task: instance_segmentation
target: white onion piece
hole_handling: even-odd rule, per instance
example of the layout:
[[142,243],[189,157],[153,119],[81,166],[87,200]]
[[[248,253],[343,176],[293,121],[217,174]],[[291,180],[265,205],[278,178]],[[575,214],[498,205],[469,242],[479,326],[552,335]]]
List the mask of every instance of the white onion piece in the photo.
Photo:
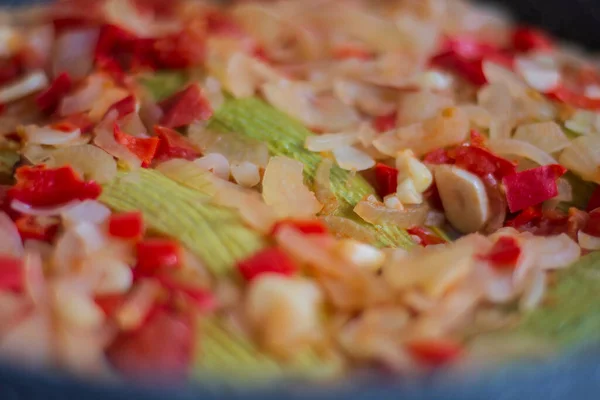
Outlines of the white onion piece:
[[72,229],[75,234],[80,238],[82,249],[86,254],[91,254],[102,249],[107,244],[107,238],[104,232],[96,225],[90,222],[82,221],[75,225]]
[[522,57],[518,57],[515,61],[515,69],[523,78],[528,85],[541,92],[548,92],[555,88],[560,82],[560,73],[556,66],[546,64],[533,60]]
[[239,163],[231,163],[231,174],[234,180],[240,185],[246,187],[253,187],[260,183],[260,175],[259,170],[257,166],[249,162],[243,162]]
[[57,130],[47,126],[39,127],[35,125],[27,125],[21,129],[28,143],[44,145],[53,145],[66,144],[72,142],[80,137],[81,134],[78,128],[72,131],[68,132]]
[[55,36],[53,24],[47,24],[34,27],[30,27],[24,37],[24,41],[22,51],[25,53],[23,62],[26,69],[30,69],[40,67],[46,65],[52,55]]
[[426,90],[439,91],[444,91],[450,89],[453,83],[453,79],[452,75],[446,72],[432,69],[421,73],[414,78],[413,82],[422,89]]
[[596,134],[600,132],[600,114],[598,113],[586,110],[576,110],[569,120],[565,121],[565,127],[576,133],[585,135]]
[[562,150],[570,145],[570,141],[557,123],[552,121],[550,122],[546,122],[527,124],[519,126],[516,131],[513,137],[514,139],[530,143],[547,153],[551,154]]
[[341,79],[336,79],[333,84],[333,90],[336,97],[346,104],[352,106],[356,107],[361,111],[372,116],[380,116],[389,114],[396,109],[396,102],[397,92],[387,88],[378,87],[374,85],[370,85],[356,81]]
[[516,289],[511,274],[502,274],[491,270],[490,267],[486,266],[487,278],[486,276],[484,287],[484,292],[487,299],[492,303],[503,304],[513,299],[516,295]]
[[217,153],[210,153],[193,161],[194,163],[199,166],[203,169],[209,171],[213,173],[218,177],[225,180],[229,180],[230,170],[230,166],[229,162],[227,158],[221,154]]
[[493,139],[488,142],[489,148],[494,152],[500,155],[511,155],[525,158],[535,162],[540,165],[558,164],[558,163],[554,158],[544,151],[530,143],[514,139]]
[[364,220],[375,225],[386,224],[390,224],[395,225],[401,228],[409,228],[415,226],[422,226],[426,218],[428,210],[427,206],[421,206],[407,207],[402,210],[388,208],[384,204],[363,200],[358,202],[353,211],[360,216]]
[[314,152],[331,151],[340,147],[350,146],[354,144],[358,141],[358,132],[346,132],[342,133],[335,133],[307,136],[305,143],[305,147],[309,150]]
[[132,270],[127,263],[121,260],[106,257],[103,259],[91,261],[96,262],[100,261],[102,264],[101,266],[102,274],[100,279],[93,292],[98,295],[106,294],[125,293],[130,289],[133,283],[133,275]]
[[472,105],[461,105],[460,109],[466,113],[471,123],[479,127],[484,128],[489,128],[492,119],[492,115],[488,110],[481,106],[470,104]]
[[119,26],[126,27],[128,31],[132,32],[141,37],[157,37],[176,32],[181,28],[180,23],[172,19],[164,20],[166,19],[155,18],[153,14],[149,13],[141,13],[136,3],[129,0],[107,0],[103,6],[103,13],[107,21],[112,24]]
[[14,210],[24,214],[29,215],[40,217],[44,217],[57,216],[79,204],[81,202],[78,200],[73,200],[67,203],[52,207],[33,207],[14,198],[11,203],[11,208]]
[[600,183],[600,136],[594,135],[589,136],[582,136],[577,138],[572,141],[570,146],[561,153],[559,160],[562,165],[583,178],[596,183]]
[[452,99],[447,96],[427,90],[412,92],[407,92],[401,95],[398,102],[398,110],[397,122],[398,126],[406,126],[421,122],[434,117],[440,113],[444,108],[451,107],[453,103]]
[[88,113],[89,118],[94,122],[99,122],[111,106],[117,102],[129,96],[131,94],[124,89],[115,87],[109,87],[102,90],[99,97],[97,97]]
[[161,290],[161,286],[156,282],[152,280],[145,279],[135,287],[129,295],[125,303],[115,312],[115,319],[120,328],[124,330],[133,330],[138,328],[144,321],[154,305],[155,301]]
[[92,70],[93,64],[93,54],[99,35],[99,29],[95,28],[83,28],[81,29],[74,29],[68,30],[61,34],[56,40],[54,46],[54,54],[52,62],[52,72],[54,77],[64,72],[68,73],[71,78],[76,80],[83,79]]
[[114,109],[105,118],[101,123],[96,126],[95,133],[94,143],[103,150],[109,154],[126,163],[128,167],[133,169],[141,167],[142,162],[139,158],[123,145],[117,142],[114,137],[114,131],[113,124],[118,112]]
[[244,222],[252,228],[266,234],[271,231],[273,225],[276,221],[276,217],[273,210],[266,204],[258,193],[241,189],[239,186],[223,181],[218,187],[214,196],[214,202],[225,207],[231,207],[237,210]]
[[546,289],[546,275],[542,270],[538,270],[534,272],[530,282],[522,296],[520,300],[519,305],[520,310],[526,311],[530,311],[536,308],[540,304],[543,299]]
[[556,269],[565,268],[569,266],[579,258],[581,254],[581,249],[574,240],[570,238],[566,233],[555,236],[541,237],[536,237],[529,239],[533,244],[533,251],[536,255],[536,262],[538,267],[542,269]]
[[578,233],[578,241],[581,248],[587,250],[600,250],[600,237],[598,237],[587,234],[580,230]]
[[333,150],[333,154],[339,167],[346,170],[355,171],[362,171],[370,168],[374,166],[375,162],[369,155],[362,151],[350,146],[344,146],[342,147],[338,147]]
[[48,299],[48,290],[46,280],[43,269],[42,259],[40,254],[31,251],[27,251],[24,257],[23,268],[24,283],[25,291],[32,302],[39,307],[44,306]]
[[502,66],[487,60],[483,62],[482,68],[486,79],[490,84],[501,84],[506,86],[509,90],[512,96],[518,97],[522,97],[526,94],[527,88],[525,84],[516,74]]
[[273,207],[276,214],[280,217],[289,217],[308,218],[312,217],[321,210],[322,206],[316,199],[314,193],[309,190],[304,184],[304,180],[302,172],[304,166],[301,162],[282,156],[271,157],[263,177],[263,191],[262,193],[265,203]]
[[107,220],[111,213],[110,209],[98,201],[87,199],[78,204],[73,207],[66,210],[62,213],[63,222],[67,227],[71,225],[71,226],[81,222],[87,222],[98,225]]
[[46,164],[51,167],[56,167],[69,165],[82,176],[88,180],[93,180],[101,184],[109,182],[117,175],[117,164],[114,158],[105,151],[98,147],[88,144],[82,144],[84,145],[72,146],[58,149],[52,152],[50,161]]
[[329,158],[323,158],[317,169],[315,174],[314,185],[316,199],[323,205],[322,214],[329,215],[338,208],[338,201],[336,196],[331,187],[331,169],[333,166],[333,161]]
[[92,74],[86,78],[85,85],[74,93],[63,98],[59,108],[59,115],[66,116],[83,112],[88,111],[93,107],[95,102],[101,95],[109,81],[105,76],[98,74]]
[[[133,136],[138,137],[149,137],[147,129],[138,112],[135,111],[123,117],[119,122],[121,129],[125,132]],[[139,103],[136,103],[136,109],[139,109]]]
[[36,70],[19,79],[0,88],[0,103],[8,103],[25,97],[40,91],[48,86],[49,82],[45,72],[41,70]]
[[14,223],[6,213],[0,211],[0,254],[11,255],[18,258],[22,257],[24,250],[20,235]]
[[92,329],[100,327],[105,318],[104,312],[100,308],[94,301],[89,293],[82,292],[80,288],[68,281],[56,283],[52,288],[52,292],[55,307],[54,309],[56,313],[64,322],[81,329]]

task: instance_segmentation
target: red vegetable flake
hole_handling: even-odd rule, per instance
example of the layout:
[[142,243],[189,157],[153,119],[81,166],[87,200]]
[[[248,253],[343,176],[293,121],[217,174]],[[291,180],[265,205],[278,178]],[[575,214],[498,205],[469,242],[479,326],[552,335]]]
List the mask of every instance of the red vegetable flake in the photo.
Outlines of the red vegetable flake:
[[595,209],[600,207],[600,186],[596,186],[596,187],[590,198],[586,207],[586,211],[590,212],[591,211]]
[[512,33],[512,47],[518,51],[524,52],[535,51],[542,51],[551,50],[553,47],[553,41],[543,32],[534,28],[526,27],[517,27]]
[[203,121],[207,120],[212,116],[213,112],[209,102],[204,96],[200,88],[197,84],[192,84],[181,91],[162,101],[159,105],[163,111],[163,116],[159,124],[169,128],[175,128],[191,124],[193,122],[199,120]]
[[188,160],[193,160],[199,157],[201,154],[183,135],[172,129],[156,125],[154,128],[155,133],[159,139],[158,147],[154,159],[160,162],[175,158],[180,158]]
[[55,130],[67,133],[73,132],[79,128],[75,125],[67,121],[62,121],[50,125],[51,128]]
[[481,177],[491,174],[499,181],[504,177],[516,173],[516,164],[508,160],[494,154],[488,150],[481,147],[473,146],[459,146],[454,150],[452,155],[455,165]]
[[390,114],[383,116],[376,117],[373,121],[373,127],[379,132],[385,132],[395,128],[397,119],[397,115],[395,112]]
[[514,237],[501,236],[494,244],[490,252],[479,257],[481,259],[489,262],[495,269],[514,269],[521,255],[521,247]]
[[420,362],[430,366],[437,367],[451,362],[458,358],[462,352],[462,348],[461,344],[453,340],[445,339],[423,339],[419,340],[413,340],[407,343],[406,344],[406,348],[411,355]]
[[117,120],[125,116],[134,112],[136,108],[136,100],[134,96],[130,95],[116,102],[109,107],[105,114],[106,115],[115,110],[117,111]]
[[600,110],[600,99],[596,98],[592,98],[575,92],[563,85],[560,85],[551,91],[545,94],[550,98],[564,103],[573,107],[597,111]]
[[315,219],[308,220],[288,219],[277,221],[277,223],[272,227],[271,235],[275,235],[282,227],[291,227],[305,234],[324,234],[328,233],[327,227],[321,220]]
[[247,36],[246,32],[238,22],[230,16],[218,9],[213,9],[206,13],[206,20],[207,32],[212,35],[227,36],[235,38],[241,38]]
[[12,58],[0,60],[0,85],[8,83],[14,80],[19,77],[22,72],[23,68],[22,64],[17,57],[12,57]]
[[382,163],[378,163],[375,167],[375,175],[377,186],[377,192],[382,198],[388,195],[396,192],[397,186],[397,179],[399,171],[395,168],[386,165]]
[[287,276],[291,276],[295,274],[297,269],[294,263],[286,253],[277,248],[269,248],[260,251],[252,256],[242,261],[237,264],[238,270],[246,281],[250,281],[263,274],[269,273]]
[[43,165],[38,166],[25,166],[18,168],[15,175],[17,182],[8,192],[8,196],[11,200],[15,199],[34,207],[54,206],[66,203],[73,200],[95,199],[101,194],[101,186],[93,181],[86,182],[80,179],[73,169],[69,166],[52,169],[48,169]]
[[125,302],[126,298],[126,294],[110,294],[108,295],[102,295],[96,296],[94,300],[96,304],[100,307],[106,316],[112,316]]
[[213,294],[205,288],[193,286],[187,283],[179,282],[169,275],[165,274],[159,274],[156,278],[161,284],[161,285],[173,294],[178,293],[183,295],[194,304],[196,309],[203,312],[208,312],[214,310],[217,305],[217,300]]
[[109,234],[114,237],[125,239],[139,239],[143,235],[144,229],[143,215],[138,211],[110,215],[109,224],[108,222],[109,230]]
[[423,159],[424,163],[436,165],[445,164],[452,164],[454,161],[449,155],[447,150],[441,148],[436,150],[435,150],[426,154]]
[[369,60],[373,58],[372,52],[365,48],[355,45],[346,44],[348,45],[341,45],[333,49],[333,58],[340,60],[350,59]]
[[173,240],[154,238],[143,240],[137,243],[137,262],[135,270],[140,273],[148,275],[153,275],[160,269],[167,269],[179,267],[181,256],[180,257],[181,250],[179,244]]
[[47,242],[51,242],[55,237],[59,227],[59,223],[50,223],[48,224],[40,223],[39,218],[29,215],[25,215],[16,219],[15,224],[20,235],[23,241],[31,239]]
[[560,165],[554,164],[539,167],[515,173],[504,177],[502,181],[505,188],[509,209],[512,213],[541,203],[558,195],[558,190],[556,180],[566,172],[566,169]]
[[23,286],[23,267],[22,262],[20,259],[7,255],[0,254],[0,290],[21,290]]
[[482,148],[486,148],[486,138],[480,133],[477,130],[473,129],[470,132],[470,145]]
[[42,111],[50,113],[54,111],[62,99],[71,89],[72,85],[72,81],[68,73],[64,72],[57,76],[47,89],[41,92],[35,99],[36,104]]
[[137,137],[124,133],[115,122],[114,127],[114,136],[116,141],[124,146],[141,160],[142,160],[142,166],[148,166],[151,162],[157,150],[159,142],[159,139],[155,137],[149,138]]
[[406,230],[411,235],[415,236],[419,238],[419,244],[424,247],[426,247],[430,245],[434,245],[446,243],[446,240],[438,236],[429,229],[424,227],[413,227]]
[[164,308],[160,308],[150,316],[142,328],[131,332],[121,332],[107,348],[107,357],[114,366],[125,375],[138,378],[150,376],[168,379],[184,379],[191,365],[195,336],[193,330],[193,319],[190,313],[182,313]]
[[589,219],[586,225],[583,229],[583,232],[592,236],[600,237],[600,209],[596,209],[589,213]]
[[71,126],[80,129],[81,134],[88,133],[93,129],[94,125],[93,121],[84,113],[74,114],[67,117],[55,123],[56,125],[63,126]]

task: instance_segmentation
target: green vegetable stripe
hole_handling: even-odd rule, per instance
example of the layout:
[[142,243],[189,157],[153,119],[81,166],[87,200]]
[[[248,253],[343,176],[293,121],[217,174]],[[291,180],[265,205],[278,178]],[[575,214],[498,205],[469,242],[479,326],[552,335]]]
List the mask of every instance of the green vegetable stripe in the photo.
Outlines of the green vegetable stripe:
[[140,77],[140,83],[146,87],[157,101],[159,101],[171,95],[181,89],[188,79],[183,72],[169,71],[161,71],[152,74]]
[[[293,158],[304,164],[304,173],[309,183],[313,182],[317,168],[322,158],[319,154],[309,151],[304,148],[305,139],[313,134],[298,122],[282,113],[260,100],[255,98],[227,100],[224,105],[215,114],[209,127],[220,131],[238,132],[252,138],[263,141],[267,144],[272,155],[281,155]],[[331,177],[332,187],[341,205],[335,214],[350,218],[366,226],[375,232],[380,245],[409,247],[414,244],[407,233],[403,230],[391,225],[372,225],[365,222],[354,213],[353,209],[357,202],[366,195],[374,193],[373,189],[361,176],[354,176],[337,166],[333,166],[331,170]]]
[[557,285],[550,290],[547,296],[550,304],[541,307],[526,315],[523,321],[510,332],[518,334],[526,334],[541,340],[547,340],[562,346],[572,345],[600,340],[600,252],[595,252],[584,257],[567,269],[558,272]]
[[325,379],[335,376],[340,373],[340,365],[335,362],[328,362],[318,358],[314,353],[307,351],[291,364],[280,364],[275,360],[263,354],[248,340],[232,333],[225,329],[219,321],[214,318],[209,318],[200,322],[201,326],[199,330],[201,336],[198,341],[199,345],[196,351],[194,372],[200,378],[205,378],[212,375],[220,377],[232,378],[236,380],[270,380],[274,378],[285,376],[298,377],[309,377],[319,379]]
[[208,196],[198,191],[182,186],[158,172],[146,169],[140,169],[134,172],[120,174],[110,183],[104,186],[100,200],[117,211],[126,211],[139,210],[143,213],[146,223],[151,229],[179,240],[192,252],[198,256],[216,276],[229,273],[237,261],[253,254],[265,245],[262,236],[245,226],[235,211],[208,202]]

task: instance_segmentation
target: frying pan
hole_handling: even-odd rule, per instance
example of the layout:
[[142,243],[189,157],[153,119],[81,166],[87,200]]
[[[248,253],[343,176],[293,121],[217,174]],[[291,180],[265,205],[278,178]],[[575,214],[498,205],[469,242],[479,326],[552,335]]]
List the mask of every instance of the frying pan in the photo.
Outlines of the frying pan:
[[[352,400],[367,400],[383,398],[408,400],[421,399],[468,400],[472,399],[501,400],[521,400],[600,399],[600,346],[594,344],[563,355],[551,362],[523,362],[469,374],[442,372],[416,379],[404,380],[387,376],[371,376],[317,386],[311,386],[297,382],[282,382],[269,386],[249,388],[211,380],[201,380],[187,386],[162,386],[150,383],[143,384],[99,382],[72,377],[61,372],[44,370],[28,370],[9,365],[0,365],[0,400],[37,400],[74,399],[97,400],[113,399],[118,400],[189,400],[193,399],[278,400],[283,398],[325,400],[341,399]],[[510,10],[517,20],[541,27],[558,37],[578,44],[591,50],[600,49],[600,0],[505,0],[496,2]],[[39,0],[0,0],[0,6],[22,6],[44,2]]]

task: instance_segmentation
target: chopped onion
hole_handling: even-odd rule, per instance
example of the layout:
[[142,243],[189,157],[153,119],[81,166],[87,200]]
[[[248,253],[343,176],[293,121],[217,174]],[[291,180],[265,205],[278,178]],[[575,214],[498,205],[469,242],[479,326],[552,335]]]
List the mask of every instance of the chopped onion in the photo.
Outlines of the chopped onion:
[[100,96],[96,98],[88,114],[89,118],[94,122],[100,121],[112,105],[125,98],[131,94],[129,92],[121,88],[113,87],[108,87],[101,91]]
[[225,180],[229,180],[230,171],[230,167],[229,162],[227,158],[221,154],[217,153],[209,153],[204,156],[194,160],[194,163],[204,169],[213,173],[218,177]]
[[422,91],[408,92],[402,94],[398,103],[398,116],[397,118],[398,126],[406,126],[425,121],[438,115],[444,109],[453,105],[452,99],[447,96],[427,90],[420,90]]
[[260,183],[260,175],[259,170],[257,166],[249,162],[245,162],[237,163],[231,163],[231,174],[234,180],[240,185],[246,187],[253,187]]
[[387,207],[383,204],[365,200],[360,200],[353,210],[364,220],[375,225],[388,224],[395,225],[401,228],[409,228],[415,226],[422,226],[427,216],[428,207],[424,205],[410,207],[406,207],[402,210],[392,209]]
[[51,160],[48,164],[53,167],[57,167],[65,165],[70,165],[78,172],[88,180],[94,180],[101,184],[109,182],[116,176],[117,170],[116,162],[112,156],[98,147],[87,144],[77,146],[73,146],[59,149],[52,152]]
[[227,182],[222,182],[217,189],[214,198],[214,202],[222,206],[235,208],[239,213],[242,219],[252,228],[266,234],[270,232],[276,220],[276,216],[269,206],[268,207],[258,193],[251,191],[244,190]]
[[48,79],[44,71],[40,70],[35,70],[19,79],[0,88],[0,103],[6,104],[30,95],[47,87],[49,83]]
[[540,165],[558,164],[558,163],[554,158],[544,151],[530,143],[514,139],[493,139],[488,142],[489,148],[494,152],[500,155],[511,155],[525,158],[535,162]]
[[514,135],[514,139],[527,142],[539,148],[545,152],[551,154],[562,150],[570,145],[570,141],[557,123],[553,122],[546,122],[527,124],[519,126]]
[[332,151],[340,147],[344,147],[353,145],[359,140],[358,136],[358,132],[346,132],[342,133],[337,133],[314,135],[306,137],[305,146],[308,150],[315,152]]
[[580,230],[578,233],[578,240],[579,244],[582,249],[595,251],[596,250],[600,250],[600,237],[598,237],[587,234]]
[[[406,138],[422,138],[424,134],[421,124],[415,124],[410,126],[401,128],[398,130],[390,130],[379,135],[373,140],[372,144],[378,151],[387,156],[394,157],[401,149],[407,148],[406,143]],[[402,138],[399,136],[402,135]]]
[[330,232],[337,237],[344,238],[353,238],[365,243],[376,243],[377,241],[372,232],[364,226],[348,218],[330,215],[319,217],[327,226]]
[[575,139],[571,142],[571,146],[567,147],[560,155],[559,160],[562,165],[583,178],[600,184],[600,137],[595,135],[589,136],[582,136]]
[[91,258],[87,261],[98,265],[95,267],[86,263],[85,268],[96,268],[103,273],[94,289],[94,293],[98,295],[108,294],[123,293],[127,292],[131,287],[133,283],[133,275],[132,270],[126,262],[113,257]]
[[91,110],[97,100],[102,94],[107,84],[109,84],[108,78],[99,74],[93,74],[88,76],[83,87],[72,94],[67,96],[62,99],[59,109],[59,115],[63,116],[63,117]]
[[179,183],[193,188],[201,192],[210,196],[215,193],[215,187],[214,183],[216,179],[214,175],[198,165],[194,162],[182,159],[172,159],[157,165],[156,170],[173,180]]
[[569,266],[579,258],[581,254],[581,250],[577,243],[565,233],[556,236],[536,237],[529,239],[533,245],[533,250],[531,250],[536,256],[536,263],[539,268],[546,270],[565,268]]
[[561,77],[560,73],[555,65],[550,65],[534,60],[522,57],[518,57],[515,61],[515,69],[524,79],[527,84],[533,88],[541,92],[548,92],[557,87],[560,82]]
[[598,113],[586,110],[576,110],[569,120],[565,121],[565,127],[574,132],[579,134],[588,135],[600,132],[600,113]]
[[92,69],[93,65],[93,54],[99,34],[98,28],[83,28],[81,29],[71,29],[64,32],[56,39],[54,46],[52,65],[52,72],[55,77],[64,72],[68,73],[71,78],[77,80],[85,78]]
[[82,293],[80,288],[76,286],[69,281],[63,281],[55,284],[52,288],[53,299],[57,316],[67,323],[75,327],[82,329],[92,329],[100,327],[105,318],[104,313],[91,297],[90,293]]
[[546,287],[546,274],[540,270],[534,271],[534,272],[530,282],[522,296],[519,303],[519,308],[524,311],[530,311],[536,308],[540,304],[543,299],[545,293]]
[[44,145],[57,145],[70,143],[77,139],[81,136],[80,129],[76,129],[72,131],[68,132],[51,128],[47,126],[41,127],[34,125],[28,125],[23,127],[21,131],[25,136],[28,143]]
[[282,156],[271,157],[264,174],[263,181],[263,198],[268,205],[272,206],[278,217],[283,218],[287,217],[308,218],[312,217],[321,210],[322,206],[316,199],[314,193],[309,190],[305,185],[302,173],[304,166],[301,162]]
[[26,293],[32,302],[38,307],[43,306],[48,299],[48,290],[44,273],[41,255],[38,253],[27,250],[24,257],[23,266],[24,285]]
[[317,168],[315,175],[315,193],[316,199],[324,206],[320,213],[327,215],[332,213],[338,208],[338,201],[335,194],[331,188],[330,173],[333,166],[333,161],[329,158],[323,158],[323,159]]
[[350,146],[345,146],[341,147],[338,147],[333,150],[333,154],[339,167],[346,170],[355,171],[362,171],[371,168],[375,165],[375,162],[369,155],[362,151]]
[[316,128],[328,131],[339,131],[352,126],[359,122],[359,116],[353,108],[346,105],[337,99],[332,97],[317,96],[309,86],[301,83],[282,80],[276,83],[267,83],[262,86],[262,91],[266,99],[270,104],[289,115],[298,119],[306,125],[312,128]]
[[143,162],[126,147],[115,140],[114,133],[113,124],[117,114],[117,110],[113,110],[95,128],[95,134],[94,143],[103,150],[109,154],[126,163],[127,166],[132,169],[139,168]]
[[161,290],[161,286],[154,280],[145,279],[138,283],[129,294],[125,303],[115,312],[115,319],[120,328],[126,331],[134,330],[139,328],[151,311],[158,296]]
[[107,220],[111,213],[110,209],[101,203],[95,200],[91,200],[87,199],[72,207],[66,210],[61,214],[63,221],[67,227],[75,225],[81,222],[87,222],[98,225],[102,224],[103,222]]
[[181,24],[171,18],[167,20],[161,19],[149,13],[141,13],[135,1],[129,0],[107,0],[103,5],[104,16],[108,22],[117,26],[127,27],[127,30],[134,33],[138,36],[146,38],[151,37],[163,36],[167,34],[174,33],[181,29]]
[[16,211],[28,215],[43,217],[57,216],[63,213],[79,204],[81,202],[78,200],[73,200],[67,203],[52,207],[33,207],[14,198],[11,203],[11,208]]
[[333,91],[337,98],[348,105],[356,107],[361,111],[372,116],[380,116],[392,113],[396,108],[396,91],[386,88],[379,87],[355,81],[343,79],[335,79],[333,86]]
[[26,69],[31,69],[47,65],[53,51],[53,47],[55,40],[54,28],[50,22],[46,24],[33,27],[28,27],[26,34],[24,36],[24,42],[21,49],[23,56],[23,62]]
[[523,97],[526,93],[527,87],[519,77],[511,71],[493,62],[487,60],[483,62],[483,72],[487,81],[491,84],[498,84],[505,85],[509,90],[511,95],[517,97]]
[[475,105],[461,105],[460,109],[466,113],[471,123],[478,127],[485,128],[489,128],[491,123],[492,117],[491,113],[485,108],[481,106]]
[[211,106],[212,110],[216,111],[222,106],[225,101],[225,97],[222,91],[221,83],[215,78],[209,75],[204,81],[203,88],[203,92],[208,100]]
[[22,257],[24,250],[22,241],[19,233],[14,223],[6,213],[0,211],[0,254],[12,255],[19,258]]

